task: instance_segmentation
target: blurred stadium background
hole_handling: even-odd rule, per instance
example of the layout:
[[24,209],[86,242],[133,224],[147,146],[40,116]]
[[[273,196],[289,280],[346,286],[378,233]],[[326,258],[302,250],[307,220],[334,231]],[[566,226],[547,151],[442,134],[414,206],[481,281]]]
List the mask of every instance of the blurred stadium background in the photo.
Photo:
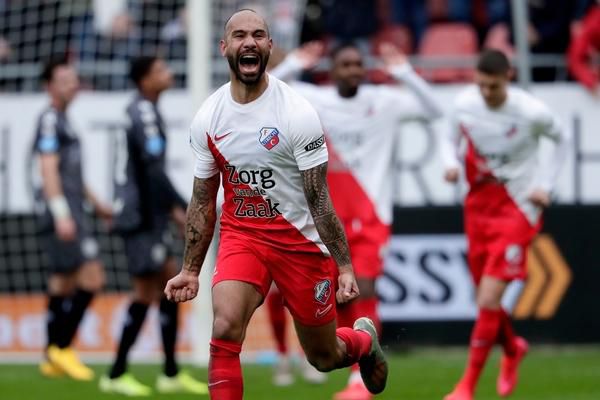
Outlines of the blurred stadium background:
[[[388,40],[408,54],[414,67],[433,84],[441,103],[450,109],[452,97],[472,78],[474,61],[481,47],[496,47],[510,53],[518,73],[517,82],[540,96],[575,134],[575,145],[561,174],[553,206],[547,211],[544,230],[529,253],[530,278],[512,286],[504,301],[517,320],[517,329],[535,344],[530,363],[525,363],[523,385],[516,393],[516,399],[600,399],[600,333],[598,285],[600,281],[600,133],[600,90],[587,80],[584,86],[570,73],[576,69],[567,51],[583,30],[586,14],[599,5],[589,0],[255,0],[0,0],[0,399],[100,398],[94,385],[43,381],[32,364],[40,359],[44,345],[45,259],[37,243],[31,195],[29,154],[36,118],[47,102],[39,78],[42,62],[55,54],[68,54],[82,77],[83,90],[70,109],[70,118],[82,140],[86,181],[105,202],[111,199],[115,138],[123,123],[125,105],[133,93],[127,78],[128,60],[135,55],[158,53],[165,57],[176,75],[176,87],[165,95],[160,104],[170,134],[169,171],[182,195],[191,195],[193,160],[187,138],[190,121],[202,99],[228,79],[226,64],[219,54],[217,45],[226,17],[239,8],[251,6],[267,16],[277,48],[274,58],[309,40],[355,39],[368,53],[369,79],[375,83],[390,83],[390,78],[379,67],[375,45]],[[443,119],[431,125],[409,123],[399,126],[394,176],[389,179],[395,190],[394,233],[383,277],[378,282],[384,328],[383,339],[394,359],[392,387],[382,398],[440,399],[459,375],[466,356],[465,347],[475,312],[473,288],[467,271],[460,202],[465,186],[451,187],[442,181],[442,166],[437,153],[437,135],[447,124]],[[129,283],[121,241],[96,223],[108,279],[105,294],[95,302],[80,331],[77,346],[85,360],[103,363],[109,361],[120,331]],[[271,389],[269,368],[276,356],[264,313],[258,310],[243,351],[249,399],[293,398],[327,398],[344,384],[345,374],[337,373],[326,387],[315,388],[296,385],[291,389]],[[206,281],[201,299],[185,309],[178,351],[204,379],[210,321]],[[158,326],[150,321],[135,348],[133,359],[143,363],[157,362],[161,353]],[[326,58],[304,80],[326,84],[328,64]],[[491,376],[481,388],[482,398],[494,398]],[[596,50],[590,49],[589,64],[597,74]],[[151,368],[139,366],[142,376],[151,374]],[[202,276],[210,274],[210,262]]]

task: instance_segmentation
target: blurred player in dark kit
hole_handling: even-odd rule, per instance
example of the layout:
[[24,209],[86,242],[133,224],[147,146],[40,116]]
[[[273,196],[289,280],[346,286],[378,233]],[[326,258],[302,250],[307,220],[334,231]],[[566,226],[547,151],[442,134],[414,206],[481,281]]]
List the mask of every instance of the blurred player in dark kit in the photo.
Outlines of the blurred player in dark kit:
[[115,184],[115,229],[122,234],[133,286],[132,301],[128,310],[116,357],[108,376],[101,377],[100,386],[102,391],[135,396],[149,396],[152,388],[144,385],[127,372],[127,358],[130,350],[138,336],[150,305],[154,302],[159,302],[161,330],[165,360],[163,372],[156,381],[156,390],[163,393],[186,392],[205,395],[208,391],[205,384],[196,380],[186,372],[179,369],[175,359],[175,348],[178,326],[178,305],[167,300],[161,292],[168,279],[176,275],[178,268],[172,253],[172,239],[169,230],[170,219],[182,228],[187,204],[177,192],[166,172],[166,160],[167,140],[164,121],[158,110],[157,103],[162,92],[171,87],[173,81],[172,72],[161,58],[142,56],[131,61],[130,77],[138,89],[136,96],[127,108],[128,125],[126,132],[117,145],[117,154]]
[[40,364],[41,374],[51,377],[66,374],[75,380],[91,380],[94,376],[93,371],[81,363],[75,352],[70,346],[85,312],[95,295],[104,285],[104,270],[98,259],[98,245],[85,221],[84,202],[90,202],[99,216],[110,219],[112,215],[110,208],[101,204],[86,187],[83,181],[81,145],[67,118],[66,111],[79,90],[79,79],[75,70],[65,59],[51,60],[45,67],[41,76],[50,100],[50,105],[41,115],[38,121],[33,153],[40,168],[41,182],[34,184],[42,246],[49,257],[47,345],[46,360]]

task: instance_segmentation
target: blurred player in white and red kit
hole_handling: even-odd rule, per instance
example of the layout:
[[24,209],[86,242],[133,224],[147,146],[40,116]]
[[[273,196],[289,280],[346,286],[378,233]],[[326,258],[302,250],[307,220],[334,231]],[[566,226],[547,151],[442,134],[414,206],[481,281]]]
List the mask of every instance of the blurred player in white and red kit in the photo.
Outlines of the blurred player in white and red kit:
[[[470,188],[465,200],[465,229],[469,244],[468,261],[472,277],[477,287],[476,299],[479,313],[472,332],[467,366],[463,376],[451,394],[446,396],[444,400],[469,400],[473,398],[477,382],[492,346],[499,342],[503,348],[500,373],[496,384],[499,396],[508,396],[515,388],[518,378],[518,367],[528,350],[527,340],[514,334],[509,314],[501,307],[501,300],[509,281],[526,278],[526,254],[531,241],[540,229],[542,210],[550,204],[550,194],[569,149],[569,135],[561,128],[550,110],[539,100],[523,90],[509,86],[512,72],[507,56],[495,49],[482,52],[478,62],[474,85],[464,90],[457,98],[454,104],[449,135],[444,136],[442,151],[446,166],[445,179],[450,182],[458,181],[460,166],[458,158],[460,143],[467,145],[464,155],[465,172]],[[543,141],[547,141],[550,145],[542,146]]]
[[[294,81],[292,86],[315,106],[325,130],[330,158],[328,180],[333,204],[344,226],[361,295],[358,299],[338,309],[338,325],[349,327],[358,315],[365,315],[372,319],[380,330],[375,289],[375,280],[382,272],[384,251],[389,240],[392,215],[392,171],[396,136],[401,122],[412,120],[430,121],[442,115],[441,108],[435,100],[432,90],[424,80],[418,76],[406,59],[392,44],[382,44],[379,50],[386,70],[396,81],[403,83],[407,90],[393,86],[365,84],[366,70],[361,52],[353,43],[342,43],[334,48],[331,54],[331,75],[334,85],[320,86]],[[310,43],[292,53],[270,73],[285,80],[295,77],[303,70],[315,66],[319,61],[323,47],[317,43]],[[362,383],[356,364],[352,369],[348,387],[335,395],[335,400],[358,399],[368,399],[372,397]],[[284,335],[276,333],[285,329],[284,318],[272,318],[276,338],[280,341]],[[274,304],[281,304],[275,293],[268,298],[271,314],[281,315]]]
[[225,198],[222,209],[220,242],[213,279],[212,298],[214,318],[210,348],[209,387],[211,399],[238,400],[243,397],[243,382],[239,354],[251,316],[264,300],[273,280],[281,291],[294,320],[300,342],[310,363],[323,372],[345,367],[358,362],[364,382],[372,393],[384,391],[388,372],[387,363],[378,341],[375,326],[369,318],[357,318],[353,328],[336,328],[336,302],[346,303],[359,295],[344,231],[331,203],[326,180],[328,155],[323,132],[317,113],[307,101],[281,81],[264,72],[273,46],[265,20],[252,10],[240,10],[227,21],[219,49],[230,65],[230,80],[205,101],[192,123],[190,141],[197,158],[193,194],[187,213],[185,250],[182,271],[168,282],[165,292],[168,298],[178,302],[190,300],[198,294],[198,278],[215,226],[217,192],[222,175]]

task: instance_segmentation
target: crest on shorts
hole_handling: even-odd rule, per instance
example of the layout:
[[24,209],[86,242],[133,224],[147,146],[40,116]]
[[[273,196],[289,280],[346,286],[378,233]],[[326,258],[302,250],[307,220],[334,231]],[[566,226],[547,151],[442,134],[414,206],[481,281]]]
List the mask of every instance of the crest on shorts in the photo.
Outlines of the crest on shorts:
[[331,294],[331,284],[330,280],[324,280],[317,283],[314,288],[314,297],[316,301],[322,304],[326,304],[328,301]]
[[521,246],[517,244],[510,244],[510,245],[506,247],[505,254],[505,258],[506,262],[512,265],[516,265],[521,263],[523,259],[523,251]]
[[274,147],[279,143],[279,132],[277,128],[271,127],[264,127],[260,129],[259,141],[267,150],[271,150]]

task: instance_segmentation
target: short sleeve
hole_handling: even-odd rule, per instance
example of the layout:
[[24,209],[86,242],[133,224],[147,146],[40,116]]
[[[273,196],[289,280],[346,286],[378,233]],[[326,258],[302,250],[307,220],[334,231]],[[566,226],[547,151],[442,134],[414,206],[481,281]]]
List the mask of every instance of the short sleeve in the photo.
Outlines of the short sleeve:
[[208,146],[208,135],[205,128],[202,123],[201,118],[197,116],[190,129],[190,145],[196,157],[195,171],[194,173],[195,177],[204,179],[216,175],[219,171],[215,159]]
[[151,159],[161,157],[166,150],[166,141],[160,133],[160,129],[157,115],[151,103],[147,101],[142,101],[137,104],[137,115],[132,116],[132,124],[131,129],[133,134],[138,142],[141,149],[145,156]]
[[294,156],[298,165],[299,170],[304,171],[328,161],[328,156],[324,133],[321,124],[320,120],[315,110],[306,102],[295,115],[296,117],[291,122],[293,125],[290,130],[293,136]]
[[49,111],[42,115],[39,123],[38,134],[35,147],[38,152],[43,154],[56,153],[59,149],[59,140],[57,132],[57,125],[58,121],[56,113]]

